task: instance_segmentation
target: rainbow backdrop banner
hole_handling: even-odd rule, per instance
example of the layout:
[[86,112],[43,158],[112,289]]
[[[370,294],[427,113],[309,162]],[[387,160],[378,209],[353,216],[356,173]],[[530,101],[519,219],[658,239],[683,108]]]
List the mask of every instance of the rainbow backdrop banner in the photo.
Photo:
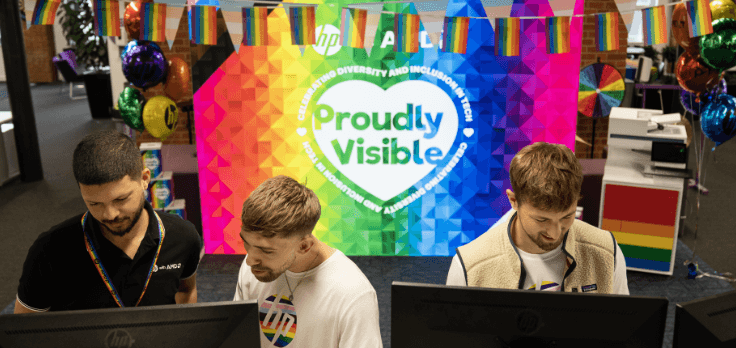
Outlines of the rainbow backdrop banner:
[[664,6],[660,6],[649,8],[642,10],[643,25],[644,43],[648,45],[662,44],[667,43],[667,20]]
[[250,8],[242,8],[243,38],[242,43],[246,46],[264,46],[268,44],[267,17],[268,15],[267,8],[263,7],[252,7]]
[[365,33],[367,22],[367,10],[352,8],[343,8],[341,16],[340,37],[341,35],[340,41],[342,46],[357,48],[365,48]]
[[157,42],[162,42],[166,41],[165,34],[166,12],[166,4],[152,3],[143,3],[141,8],[140,33],[139,39]]
[[709,6],[708,0],[694,0],[686,3],[689,18],[688,25],[690,37],[697,37],[713,33],[711,10]]
[[99,36],[121,36],[120,26],[121,27],[120,19],[119,0],[93,0],[94,25],[95,33]]
[[60,4],[61,0],[38,0],[34,8],[31,24],[34,25],[53,25],[55,20],[55,16],[58,8]]
[[420,19],[418,14],[412,14],[396,13],[394,16],[394,37],[395,35],[394,48],[394,52],[403,52],[414,53],[418,52],[419,46],[419,35]]
[[[429,38],[420,19],[418,53],[394,52],[395,13],[419,14],[414,3],[384,2],[375,29],[366,26],[369,50],[341,47],[339,32],[343,7],[361,6],[364,0],[348,0],[338,3],[317,0],[316,20],[318,44],[301,47],[292,44],[288,9],[281,7],[268,11],[268,47],[240,46],[239,51],[212,55],[211,71],[193,76],[193,100],[203,240],[206,254],[242,254],[246,253],[240,234],[243,202],[266,178],[285,174],[310,188],[318,196],[322,211],[313,233],[316,238],[348,255],[399,256],[454,256],[456,248],[480,236],[511,208],[505,192],[511,188],[507,165],[521,148],[539,140],[575,148],[584,0],[576,0],[575,12],[571,13],[570,53],[547,54],[544,19],[527,17],[555,17],[548,0],[515,2],[508,17],[521,17],[520,57],[494,56],[493,21],[470,19],[466,54],[443,53]],[[449,1],[442,17],[488,17],[482,0]],[[278,342],[279,333],[270,342]]]
[[570,17],[552,17],[546,19],[547,41],[548,53],[553,54],[566,53],[570,52]]
[[291,28],[292,45],[312,45],[316,44],[316,34],[315,36],[316,25],[315,12],[316,6],[293,6],[289,8],[289,17]]
[[443,30],[444,36],[444,40],[442,48],[443,52],[466,54],[467,49],[468,33],[470,18],[466,17],[445,17]]
[[619,25],[618,27],[619,17],[617,12],[609,12],[607,13],[595,15],[595,38],[597,50],[599,51],[618,50],[619,46]]
[[498,56],[520,56],[520,48],[519,44],[520,40],[520,18],[495,18],[495,54]]
[[189,37],[191,43],[195,44],[212,45],[217,45],[217,7],[213,6],[202,6],[196,5],[191,7],[191,14],[190,19],[191,21]]

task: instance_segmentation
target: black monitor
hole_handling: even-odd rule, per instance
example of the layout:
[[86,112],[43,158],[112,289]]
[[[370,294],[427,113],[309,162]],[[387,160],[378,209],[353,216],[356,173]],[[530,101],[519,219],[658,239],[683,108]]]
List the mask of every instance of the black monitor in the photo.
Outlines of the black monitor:
[[677,303],[675,311],[675,331],[672,348],[695,347],[719,348],[724,347],[736,347],[736,291],[732,291],[684,303]]
[[496,289],[393,282],[392,287],[391,347],[445,348],[450,347],[586,347],[662,347],[668,302],[665,297],[649,297]]
[[219,302],[141,307],[100,309],[38,313],[0,315],[0,348],[28,347],[40,348],[89,347],[114,348],[213,347],[260,348],[260,327],[257,300],[239,302]]

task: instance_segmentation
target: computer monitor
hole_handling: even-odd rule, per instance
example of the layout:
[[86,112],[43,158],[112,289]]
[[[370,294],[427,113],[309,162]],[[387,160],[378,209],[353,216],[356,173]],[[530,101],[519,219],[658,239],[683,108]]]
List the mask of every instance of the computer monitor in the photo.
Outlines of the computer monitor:
[[637,82],[641,82],[645,83],[649,82],[651,76],[651,70],[653,63],[652,59],[641,55],[638,59],[638,64],[635,81]]
[[698,347],[718,348],[725,347],[736,347],[736,291],[732,291],[684,303],[677,303],[675,311],[675,322],[673,348]]
[[665,297],[650,297],[496,289],[393,282],[392,287],[391,347],[445,348],[450,347],[585,347],[662,347],[668,302]]
[[0,348],[29,347],[40,348],[89,347],[114,348],[155,348],[170,347],[183,348],[187,347],[250,348],[260,347],[260,327],[257,300],[241,302],[218,302],[174,305],[86,310],[4,315],[0,316]]

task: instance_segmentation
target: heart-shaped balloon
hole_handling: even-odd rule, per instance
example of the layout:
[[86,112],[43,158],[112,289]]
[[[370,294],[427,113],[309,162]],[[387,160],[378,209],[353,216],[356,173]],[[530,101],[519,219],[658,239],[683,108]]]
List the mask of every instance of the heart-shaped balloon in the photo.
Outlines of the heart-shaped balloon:
[[128,43],[124,50],[122,58],[123,73],[129,82],[138,87],[145,89],[156,85],[165,79],[167,70],[167,61],[161,49],[157,44],[147,41],[134,40]]
[[717,146],[732,138],[736,133],[736,97],[726,94],[719,94],[711,101],[706,105],[701,114],[701,127],[704,134],[710,139],[715,142]]
[[689,51],[685,51],[677,60],[675,68],[675,72],[678,82],[682,88],[692,93],[699,94],[711,89],[717,85],[721,78],[719,71],[713,69],[701,62],[699,54]]

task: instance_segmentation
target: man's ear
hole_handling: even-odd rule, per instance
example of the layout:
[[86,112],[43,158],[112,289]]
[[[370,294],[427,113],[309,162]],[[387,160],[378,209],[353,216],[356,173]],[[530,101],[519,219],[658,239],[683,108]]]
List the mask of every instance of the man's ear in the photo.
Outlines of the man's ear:
[[311,250],[316,244],[316,238],[311,234],[310,234],[303,237],[302,238],[299,243],[300,243],[299,247],[298,252],[302,254],[305,254]]
[[151,173],[149,168],[145,167],[144,167],[143,171],[142,169],[141,180],[142,180],[144,189],[148,188],[149,185],[151,180]]
[[513,193],[510,189],[506,189],[506,194],[511,205],[513,210],[518,211],[518,202],[515,196],[514,191]]

